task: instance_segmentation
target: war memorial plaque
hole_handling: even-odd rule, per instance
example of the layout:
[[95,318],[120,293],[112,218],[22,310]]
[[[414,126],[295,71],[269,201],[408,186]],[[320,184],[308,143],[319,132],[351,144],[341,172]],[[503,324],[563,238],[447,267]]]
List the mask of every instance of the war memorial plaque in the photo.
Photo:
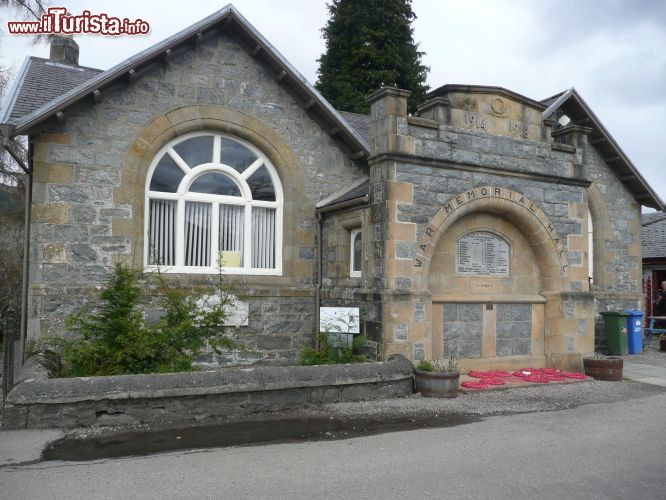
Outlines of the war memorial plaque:
[[456,273],[464,275],[503,276],[509,276],[510,248],[509,243],[500,237],[490,232],[484,231],[477,231],[465,235],[456,241]]

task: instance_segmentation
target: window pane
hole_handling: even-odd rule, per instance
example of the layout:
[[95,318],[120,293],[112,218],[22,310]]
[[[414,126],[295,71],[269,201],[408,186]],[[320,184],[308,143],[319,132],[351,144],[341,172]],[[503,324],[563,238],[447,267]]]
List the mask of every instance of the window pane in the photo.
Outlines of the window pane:
[[274,187],[268,171],[265,166],[262,166],[246,180],[251,190],[253,200],[273,201],[276,200]]
[[201,136],[189,139],[180,143],[173,148],[181,157],[189,167],[193,168],[199,165],[210,163],[212,162],[213,138],[212,136]]
[[353,267],[353,271],[357,272],[361,272],[362,266],[362,234],[360,230],[354,234],[353,245],[353,255],[352,259]]
[[185,266],[210,266],[211,224],[211,204],[195,202],[186,202],[185,207]]
[[164,192],[175,193],[184,175],[184,173],[167,153],[162,158],[154,170],[150,185],[150,190]]
[[275,268],[275,220],[276,210],[271,208],[252,207],[252,267],[256,268],[271,269]]
[[244,231],[244,206],[220,205],[219,224],[219,247],[221,263],[222,267],[243,267]]
[[256,155],[244,146],[228,139],[222,138],[221,141],[221,146],[220,163],[227,165],[241,173],[257,159]]
[[148,263],[151,265],[158,265],[171,266],[175,265],[175,232],[176,210],[177,202],[170,200],[149,199],[149,206]]
[[240,190],[234,182],[227,176],[223,174],[215,172],[211,172],[202,175],[196,178],[192,183],[189,190],[191,192],[212,194],[234,196],[241,196]]

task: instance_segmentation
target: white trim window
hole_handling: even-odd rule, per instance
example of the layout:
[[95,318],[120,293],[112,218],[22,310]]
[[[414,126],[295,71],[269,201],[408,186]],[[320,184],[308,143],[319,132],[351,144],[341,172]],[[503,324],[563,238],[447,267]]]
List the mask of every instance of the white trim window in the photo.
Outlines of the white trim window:
[[359,228],[351,231],[350,238],[350,277],[361,277],[362,273],[362,230]]
[[146,186],[144,245],[144,261],[149,269],[163,268],[168,272],[193,273],[216,273],[222,265],[223,271],[233,274],[280,275],[282,264],[282,222],[283,196],[279,177],[267,157],[251,145],[237,138],[214,132],[198,132],[181,136],[164,146],[153,160],[147,175]]

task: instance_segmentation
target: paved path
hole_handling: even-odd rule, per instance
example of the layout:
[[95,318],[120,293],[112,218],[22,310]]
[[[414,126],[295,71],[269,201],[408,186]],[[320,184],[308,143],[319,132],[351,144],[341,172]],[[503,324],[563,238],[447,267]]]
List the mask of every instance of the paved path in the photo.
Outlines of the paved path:
[[623,366],[623,376],[624,378],[659,386],[666,387],[666,352],[660,352],[658,342],[653,342],[653,345],[647,348],[644,352],[636,354],[622,356],[624,361]]
[[411,498],[574,499],[613,498],[662,499],[666,485],[664,444],[666,440],[666,428],[663,424],[666,393],[615,403],[589,404],[570,410],[491,417],[482,421],[451,427],[391,433],[343,440],[187,451],[149,456],[84,462],[48,462],[16,467],[0,467],[0,497],[16,500],[38,498],[60,499],[171,498],[279,499],[358,498],[398,499]]
[[623,377],[628,379],[650,384],[666,387],[666,368],[664,367],[645,364],[627,361],[625,356],[623,366]]

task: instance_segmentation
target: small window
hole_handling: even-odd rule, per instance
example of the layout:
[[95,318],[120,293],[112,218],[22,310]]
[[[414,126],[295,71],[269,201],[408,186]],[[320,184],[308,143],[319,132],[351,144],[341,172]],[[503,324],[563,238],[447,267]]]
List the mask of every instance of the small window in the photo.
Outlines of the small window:
[[361,277],[362,265],[362,233],[361,229],[356,229],[351,231],[350,260],[350,277]]

